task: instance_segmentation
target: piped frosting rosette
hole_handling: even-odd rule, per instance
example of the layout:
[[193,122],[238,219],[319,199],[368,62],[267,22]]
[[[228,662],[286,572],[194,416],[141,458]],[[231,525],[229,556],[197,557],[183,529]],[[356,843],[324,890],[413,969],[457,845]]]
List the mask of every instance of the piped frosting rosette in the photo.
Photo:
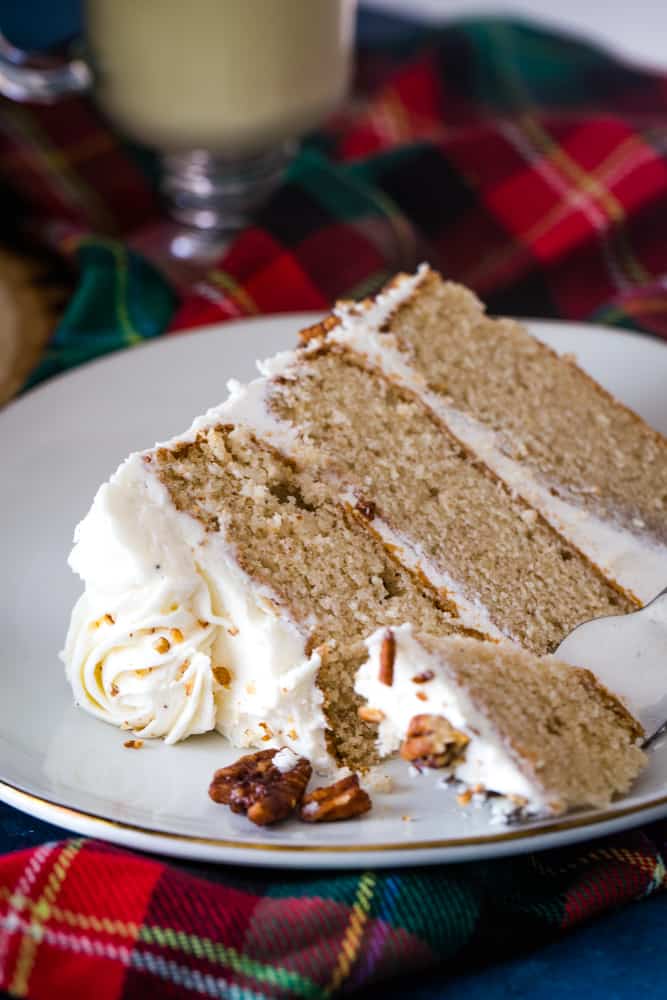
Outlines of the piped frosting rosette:
[[89,592],[82,595],[74,611],[64,654],[68,674],[77,701],[98,717],[144,737],[163,737],[167,743],[174,743],[191,735],[211,731],[216,723],[216,696],[228,679],[216,674],[212,658],[212,650],[219,626],[227,626],[228,622],[213,613],[209,588],[201,577],[198,586],[188,595],[176,594],[168,582],[125,598],[120,605],[107,608],[97,601],[91,603]]

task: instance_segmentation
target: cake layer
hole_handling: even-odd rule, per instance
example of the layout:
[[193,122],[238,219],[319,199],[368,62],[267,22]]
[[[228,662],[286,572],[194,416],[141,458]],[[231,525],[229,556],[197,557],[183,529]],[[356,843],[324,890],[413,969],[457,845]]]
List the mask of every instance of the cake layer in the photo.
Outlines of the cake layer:
[[423,266],[416,275],[399,277],[377,300],[338,306],[332,319],[301,334],[304,342],[338,344],[354,351],[394,380],[417,393],[461,442],[617,583],[644,603],[663,588],[667,563],[667,441],[609,395],[570,360],[561,358],[511,320],[487,318],[479,301],[466,288],[443,281],[439,275]]
[[311,463],[368,519],[369,527],[396,548],[396,554],[421,572],[456,608],[464,623],[490,636],[506,635],[541,654],[553,650],[575,625],[593,617],[630,611],[635,605],[612,585],[580,553],[500,481],[449,433],[424,402],[375,371],[364,370],[361,357],[330,350],[306,352],[292,368],[287,367],[267,385],[267,402],[272,415],[295,426],[308,446]]
[[402,755],[428,766],[440,766],[468,787],[512,798],[516,806],[527,815],[553,815],[585,806],[604,807],[617,795],[624,793],[648,760],[638,744],[643,736],[642,728],[616,697],[595,680],[591,672],[562,663],[550,656],[538,658],[508,641],[496,645],[462,636],[438,637],[420,634],[407,624],[396,629],[380,630],[368,640],[368,657],[357,673],[356,689],[366,700],[368,713],[379,717],[378,744],[383,757],[402,746]]

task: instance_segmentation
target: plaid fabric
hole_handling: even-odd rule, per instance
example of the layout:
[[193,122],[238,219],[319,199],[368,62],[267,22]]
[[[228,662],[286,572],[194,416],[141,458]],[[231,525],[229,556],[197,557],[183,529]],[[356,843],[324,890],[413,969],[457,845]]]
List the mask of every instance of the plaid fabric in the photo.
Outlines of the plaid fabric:
[[645,897],[664,886],[667,825],[636,832],[592,846],[473,865],[312,876],[295,873],[275,877],[222,870],[221,881],[213,881],[98,842],[71,840],[9,855],[0,866],[0,988],[33,1000],[91,1000],[136,1000],[203,996],[245,1000],[322,998],[365,989],[387,977],[405,977],[443,964],[453,971],[479,959],[490,960],[549,940],[605,909]]
[[196,285],[177,280],[174,292],[163,278],[165,233],[154,191],[152,161],[122,146],[86,101],[71,100],[47,109],[0,104],[0,179],[32,206],[31,230],[68,255],[78,251],[82,282],[33,381],[110,350],[159,333],[242,316],[298,309],[326,309],[335,297],[354,297],[375,289],[393,273],[427,259],[448,276],[476,288],[494,312],[594,320],[667,336],[665,277],[667,270],[667,78],[625,66],[587,45],[522,24],[489,19],[459,23],[436,33],[403,28],[391,41],[360,52],[357,97],[323,133],[309,139],[274,198]]
[[[398,269],[411,269],[422,258],[478,290],[494,312],[597,320],[667,336],[667,78],[624,67],[593,48],[519,24],[487,20],[461,23],[438,32],[402,28],[383,43],[361,53],[357,97],[325,132],[310,139],[270,203],[195,286],[173,270],[165,280],[164,238],[150,160],[121,145],[86,102],[77,100],[42,109],[0,104],[0,182],[31,207],[26,220],[32,235],[77,263],[80,283],[32,382],[95,356],[170,331],[229,318],[294,309],[326,309],[336,297],[355,297],[373,290]],[[357,874],[245,874],[230,869],[180,868],[80,839],[44,845],[0,858],[0,989],[31,998],[231,997],[320,997],[367,987],[372,982],[442,964],[450,972],[538,944],[607,909],[654,893],[666,883],[663,859],[667,827],[659,826],[582,847],[476,865]]]

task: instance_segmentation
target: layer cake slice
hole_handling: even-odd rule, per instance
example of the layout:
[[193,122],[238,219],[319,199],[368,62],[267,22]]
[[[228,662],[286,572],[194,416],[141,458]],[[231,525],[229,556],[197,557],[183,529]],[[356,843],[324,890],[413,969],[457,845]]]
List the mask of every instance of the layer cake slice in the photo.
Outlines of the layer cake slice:
[[[128,459],[100,492],[78,531],[70,563],[86,584],[74,612],[63,658],[78,703],[100,717],[146,736],[162,736],[170,742],[216,727],[237,746],[290,746],[319,765],[333,758],[355,767],[371,765],[378,755],[374,728],[358,718],[354,676],[365,655],[364,639],[378,628],[411,623],[420,633],[465,635],[497,641],[509,638],[536,654],[548,653],[579,621],[634,609],[667,577],[667,552],[654,498],[667,495],[667,443],[566,360],[559,359],[508,320],[487,320],[474,297],[423,267],[416,275],[400,277],[374,301],[338,307],[334,315],[304,335],[302,347],[263,363],[260,377],[247,386],[232,384],[229,400],[195,421],[187,433]],[[544,410],[562,411],[561,387],[574,382],[579,407],[626,428],[612,439],[616,460],[642,488],[609,490],[595,460],[585,476],[592,439],[571,433],[553,464],[539,458],[549,435],[536,416],[533,443],[530,414],[512,387],[530,351],[537,357],[530,378],[550,373],[541,390]],[[453,367],[467,369],[467,379],[503,383],[507,408],[516,394],[518,414],[504,424],[444,385],[447,351]],[[505,362],[490,375],[479,329],[489,329]]]

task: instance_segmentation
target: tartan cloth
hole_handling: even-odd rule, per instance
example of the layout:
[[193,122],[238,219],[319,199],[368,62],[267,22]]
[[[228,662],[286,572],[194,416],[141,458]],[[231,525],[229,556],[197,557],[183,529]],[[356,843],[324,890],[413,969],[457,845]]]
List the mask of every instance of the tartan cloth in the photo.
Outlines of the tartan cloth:
[[[421,258],[476,289],[496,313],[598,320],[667,337],[667,78],[625,66],[590,46],[518,23],[488,19],[454,24],[437,31],[396,24],[381,43],[361,51],[355,98],[322,133],[309,138],[274,197],[208,272],[191,285],[177,275],[167,282],[161,248],[160,210],[150,158],[121,144],[86,100],[71,100],[47,109],[0,104],[0,182],[27,206],[23,221],[34,238],[62,253],[80,269],[77,289],[31,382],[138,341],[213,321],[294,309],[326,309],[336,297],[354,297],[372,291],[398,269],[412,269]],[[446,975],[539,944],[612,907],[653,894],[664,886],[667,825],[660,824],[587,845],[497,861],[435,868],[353,873],[259,872],[170,864],[83,839],[49,843],[0,858],[0,990],[33,998],[231,997],[324,997],[441,965]]]
[[400,976],[407,994],[416,974],[445,962],[453,972],[472,962],[488,962],[514,951],[543,943],[604,910],[653,893],[665,884],[664,850],[667,845],[667,823],[638,831],[591,845],[506,860],[427,868],[330,874],[281,873],[280,877],[225,867],[214,881],[175,867],[95,841],[72,839],[8,855],[0,865],[0,983],[11,995],[43,1000],[121,1000],[207,996],[235,1000],[323,998],[355,991],[365,994],[373,983]]
[[624,65],[589,45],[520,23],[489,19],[460,22],[433,32],[402,25],[384,42],[361,52],[356,96],[325,132],[308,139],[277,193],[214,266],[193,285],[166,283],[153,161],[121,145],[88,102],[75,98],[45,109],[0,103],[0,180],[29,205],[26,221],[34,236],[74,258],[80,269],[80,284],[31,383],[99,354],[172,330],[261,313],[328,308],[336,297],[356,297],[374,290],[399,269],[413,269],[422,258],[478,291],[493,312],[598,321],[667,336],[665,281],[667,270],[667,78]]

